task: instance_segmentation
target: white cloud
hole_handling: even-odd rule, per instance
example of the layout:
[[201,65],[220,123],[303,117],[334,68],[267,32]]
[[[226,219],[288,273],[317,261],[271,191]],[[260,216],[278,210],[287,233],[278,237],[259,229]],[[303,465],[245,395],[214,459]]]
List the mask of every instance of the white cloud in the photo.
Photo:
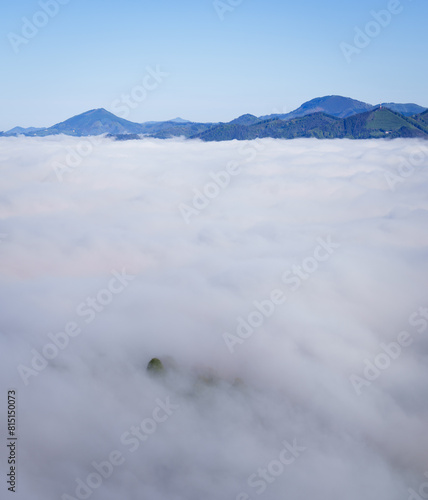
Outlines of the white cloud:
[[[17,499],[59,499],[65,493],[75,497],[76,480],[94,472],[91,462],[99,463],[118,449],[125,459],[90,497],[94,499],[235,499],[241,491],[256,499],[258,491],[247,484],[247,478],[280,456],[284,439],[308,448],[263,492],[263,499],[292,498],[400,500],[408,497],[407,487],[419,488],[428,462],[427,401],[426,396],[428,331],[410,324],[409,317],[422,306],[427,307],[426,282],[428,267],[428,159],[426,143],[415,140],[373,141],[263,140],[255,154],[243,154],[241,142],[206,143],[184,140],[115,142],[105,139],[59,182],[52,165],[66,160],[67,148],[76,148],[82,139],[61,136],[45,138],[1,138],[0,233],[6,235],[0,242],[2,316],[0,320],[3,396],[11,386],[18,390],[19,462]],[[280,287],[288,298],[232,355],[223,341],[223,332],[235,332],[238,316],[247,317],[258,302]],[[19,364],[30,366],[33,348],[40,352],[49,341],[48,333],[60,333],[69,322],[76,322],[82,331],[25,387],[16,369]],[[240,164],[240,173],[187,225],[177,208],[211,180],[210,173],[224,170],[230,161]],[[380,344],[394,342],[404,329],[414,341],[358,395],[348,377],[363,373],[365,359],[373,360],[381,350]],[[158,400],[168,397],[180,407],[134,452],[120,442],[122,434],[151,416]],[[113,271],[125,270],[137,277],[87,323],[76,311],[80,304],[107,287]],[[313,255],[319,238],[329,237],[340,246],[293,290],[281,278]],[[152,356],[173,356],[181,371],[163,384],[146,376],[145,367]],[[384,173],[397,173],[401,163],[419,152],[425,156],[410,176],[402,177],[392,191]],[[197,374],[211,371],[224,380],[210,387],[197,382]],[[244,384],[232,385],[238,376]]]

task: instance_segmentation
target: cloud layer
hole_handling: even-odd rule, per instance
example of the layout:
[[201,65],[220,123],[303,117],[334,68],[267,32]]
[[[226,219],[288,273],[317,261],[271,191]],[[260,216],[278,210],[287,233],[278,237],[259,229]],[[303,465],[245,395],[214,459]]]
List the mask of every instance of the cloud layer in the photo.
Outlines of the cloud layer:
[[[18,394],[18,498],[37,500],[72,498],[179,500],[255,498],[404,500],[423,483],[428,464],[428,404],[426,396],[428,337],[426,279],[428,268],[428,146],[416,140],[373,141],[323,141],[311,140],[208,143],[176,140],[146,140],[121,143],[103,139],[90,146],[82,139],[59,136],[46,138],[2,138],[0,204],[1,303],[0,338],[2,393],[15,387]],[[144,368],[154,355],[176,365],[164,380],[149,377]],[[104,465],[105,479],[94,466],[111,459],[119,465]],[[65,348],[47,347],[54,339]]]

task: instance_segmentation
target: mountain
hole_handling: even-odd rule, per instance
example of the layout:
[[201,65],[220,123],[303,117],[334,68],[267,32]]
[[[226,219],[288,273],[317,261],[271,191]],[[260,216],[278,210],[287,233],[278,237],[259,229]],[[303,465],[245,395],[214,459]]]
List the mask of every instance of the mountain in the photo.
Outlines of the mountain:
[[169,120],[169,122],[180,123],[182,124],[187,123],[192,123],[188,120],[185,120],[179,117]]
[[428,109],[413,103],[402,104],[390,103],[382,103],[381,106],[389,109],[405,116],[411,116],[422,113]]
[[63,134],[79,136],[100,135],[105,133],[116,134],[123,134],[128,133],[135,134],[142,133],[142,125],[120,118],[104,109],[105,108],[101,108],[88,111],[68,119],[49,128],[40,130],[33,135],[44,135]]
[[270,115],[260,117],[261,120],[276,118],[287,120],[315,113],[322,112],[331,116],[341,118],[345,118],[351,115],[371,110],[374,107],[370,104],[366,103],[349,98],[335,95],[331,95],[331,96],[319,97],[306,102],[298,108],[290,113]]
[[229,122],[230,124],[243,125],[251,125],[255,123],[261,122],[260,118],[250,114],[245,114]]
[[14,127],[14,128],[6,132],[5,133],[5,134],[10,135],[18,135],[20,134],[27,135],[31,133],[36,132],[43,129],[39,128],[31,127],[26,128],[20,127]]

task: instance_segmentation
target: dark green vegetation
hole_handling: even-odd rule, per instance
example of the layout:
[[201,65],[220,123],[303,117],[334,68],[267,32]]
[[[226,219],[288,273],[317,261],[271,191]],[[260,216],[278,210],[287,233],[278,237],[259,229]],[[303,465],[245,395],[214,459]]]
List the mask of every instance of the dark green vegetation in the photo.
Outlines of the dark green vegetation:
[[109,138],[112,138],[118,141],[125,141],[134,140],[138,140],[141,138],[139,134],[107,134],[108,139]]
[[345,137],[360,139],[379,138],[418,137],[428,138],[428,127],[420,126],[414,118],[404,116],[391,110],[384,108],[378,108],[374,111],[364,113],[345,119]]
[[390,103],[375,107],[363,102],[340,96],[326,96],[308,101],[297,109],[287,114],[275,114],[259,117],[249,114],[243,115],[227,123],[197,123],[178,118],[162,122],[135,123],[118,117],[104,109],[95,109],[73,117],[49,128],[40,129],[16,127],[5,133],[0,132],[0,136],[13,135],[42,136],[60,134],[76,136],[106,135],[117,140],[137,140],[145,136],[162,139],[177,137],[199,139],[207,141],[246,140],[266,137],[287,139],[312,137],[322,139],[344,138],[357,139],[411,137],[428,138],[428,110],[415,104],[402,104]]
[[[246,389],[246,385],[242,379],[238,377],[224,377],[213,369],[207,366],[192,367],[178,364],[171,356],[166,356],[161,359],[157,358],[152,358],[149,362],[146,369],[147,373],[152,377],[176,390],[185,391],[181,393],[182,397],[187,396],[194,397],[207,390],[218,388],[222,387],[242,391]],[[180,378],[182,382],[176,384]],[[187,381],[183,384],[184,378]]]
[[184,124],[172,122],[160,122],[157,128],[154,128],[152,132],[145,132],[150,134],[150,136],[155,138],[164,139],[172,137],[178,137],[183,136],[187,138],[203,132],[207,130],[214,125],[210,123],[197,123],[189,122]]
[[388,138],[407,137],[420,137],[428,139],[427,112],[412,118],[404,116],[385,108],[376,108],[375,110],[353,115],[347,118],[341,119],[320,112],[289,120],[272,119],[261,121],[251,125],[220,124],[194,137],[207,141],[220,141],[236,139],[241,140],[247,140],[266,137],[287,139],[315,137],[321,139],[346,138],[353,139]]
[[417,124],[421,126],[426,129],[428,128],[428,110],[415,116],[413,118]]
[[152,374],[158,375],[164,373],[165,370],[163,365],[159,358],[152,358],[149,362],[147,366],[147,371]]
[[269,137],[291,139],[301,137],[332,138],[343,136],[343,124],[341,120],[323,113],[318,113],[286,121],[278,119],[271,119],[259,122],[249,126],[228,124],[221,124],[195,137],[208,141],[220,141],[236,139],[240,140],[244,140]]

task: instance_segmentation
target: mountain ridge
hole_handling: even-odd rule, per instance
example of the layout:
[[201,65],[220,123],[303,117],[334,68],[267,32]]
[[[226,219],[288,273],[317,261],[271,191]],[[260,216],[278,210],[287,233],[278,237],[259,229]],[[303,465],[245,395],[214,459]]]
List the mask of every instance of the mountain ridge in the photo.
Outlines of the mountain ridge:
[[165,139],[169,137],[180,136],[205,140],[242,140],[259,137],[277,137],[288,138],[313,136],[321,138],[346,137],[358,138],[393,137],[425,137],[428,133],[428,109],[413,103],[387,103],[376,106],[343,96],[331,95],[316,98],[306,102],[290,113],[265,115],[260,117],[250,114],[245,114],[228,122],[211,123],[193,122],[178,117],[167,121],[156,121],[137,123],[118,117],[104,108],[96,108],[74,116],[47,128],[28,128],[16,127],[6,132],[0,132],[0,136],[42,136],[62,134],[76,136],[106,135],[122,140],[139,138],[145,136]]
[[393,138],[404,137],[408,138],[417,137],[428,139],[428,125],[385,108],[379,107],[372,110],[350,116],[346,118],[338,118],[322,112],[318,112],[286,120],[281,120],[277,118],[265,120],[251,125],[221,124],[191,138],[200,139],[204,141],[249,140],[266,137],[288,139],[313,137],[320,139],[328,139],[341,138],[356,139]]

